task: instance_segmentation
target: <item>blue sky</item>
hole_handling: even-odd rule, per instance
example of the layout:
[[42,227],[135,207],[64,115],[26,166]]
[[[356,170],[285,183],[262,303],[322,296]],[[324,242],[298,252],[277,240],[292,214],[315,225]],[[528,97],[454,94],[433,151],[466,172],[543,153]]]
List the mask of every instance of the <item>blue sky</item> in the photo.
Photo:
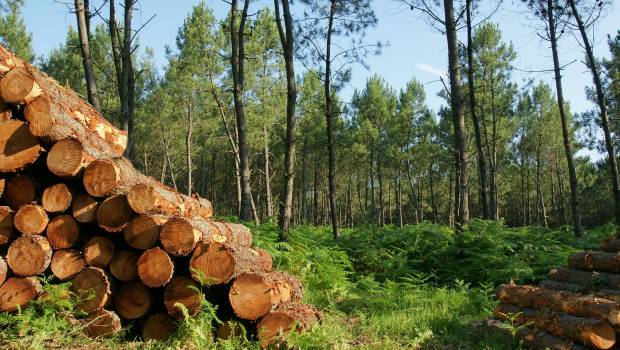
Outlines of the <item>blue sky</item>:
[[[388,41],[389,45],[380,56],[369,58],[369,71],[360,66],[354,67],[351,84],[343,90],[343,96],[346,100],[355,88],[362,89],[366,80],[372,74],[379,74],[396,89],[402,88],[410,79],[415,78],[426,83],[428,105],[436,111],[444,101],[436,95],[443,85],[435,81],[445,71],[447,64],[446,40],[439,32],[431,28],[425,20],[400,2],[391,0],[374,0],[374,7],[379,20],[377,27],[368,32],[368,41]],[[515,67],[522,70],[544,70],[552,67],[548,43],[542,42],[536,34],[536,22],[526,15],[520,0],[505,2],[491,20],[500,24],[505,41],[511,41],[518,54]],[[135,16],[136,26],[147,21],[153,15],[157,15],[140,33],[141,44],[154,48],[158,65],[165,64],[164,45],[173,45],[179,27],[197,0],[142,0],[140,9]],[[46,55],[51,49],[64,42],[68,26],[75,25],[75,18],[59,0],[27,0],[23,13],[28,29],[32,32],[35,51],[39,55]],[[593,107],[585,98],[584,88],[592,82],[589,74],[582,62],[583,54],[574,37],[568,35],[560,42],[560,58],[562,65],[577,59],[564,72],[564,90],[574,112],[581,112]],[[615,35],[620,26],[620,10],[616,4],[594,30],[596,56],[603,57],[609,55],[606,41],[607,34]],[[514,71],[514,79],[519,83],[531,78],[542,79],[552,84],[552,73],[526,73]],[[216,17],[224,18],[228,5],[220,0],[208,0],[207,4],[215,10]],[[272,1],[261,0],[252,2],[253,9],[273,5]],[[492,1],[483,1],[481,13],[488,13]],[[70,4],[74,1],[64,0]]]

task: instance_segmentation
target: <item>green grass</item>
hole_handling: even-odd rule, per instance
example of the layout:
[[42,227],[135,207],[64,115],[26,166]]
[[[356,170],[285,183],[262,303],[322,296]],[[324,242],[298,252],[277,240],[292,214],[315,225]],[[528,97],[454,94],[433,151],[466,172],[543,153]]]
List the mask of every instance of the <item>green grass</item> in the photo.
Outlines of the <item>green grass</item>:
[[[448,227],[426,223],[402,228],[387,227],[383,228],[365,227],[343,230],[341,240],[333,242],[329,228],[299,227],[291,231],[289,243],[277,243],[277,227],[271,224],[252,227],[257,245],[270,251],[274,258],[274,268],[287,271],[300,277],[305,287],[305,302],[317,305],[323,312],[323,321],[311,331],[291,337],[290,344],[305,349],[516,349],[520,346],[509,339],[494,338],[478,327],[479,321],[489,316],[495,303],[494,290],[497,285],[513,280],[518,283],[534,283],[545,277],[550,267],[564,264],[568,255],[579,250],[596,248],[601,239],[612,234],[613,226],[607,226],[588,231],[579,241],[569,231],[538,228],[508,229],[499,222],[472,221],[467,232],[458,237]],[[209,332],[215,319],[213,308],[206,303],[200,316],[182,323],[176,334],[166,343],[127,341],[130,332],[112,339],[94,342],[84,337],[60,316],[72,310],[72,303],[60,292],[62,287],[46,286],[55,290],[53,307],[37,303],[14,315],[0,316],[1,342],[16,348],[44,348],[52,343],[62,346],[69,344],[89,348],[182,349],[257,349],[257,344],[240,338],[224,342],[214,341]],[[63,334],[72,334],[68,340]]]

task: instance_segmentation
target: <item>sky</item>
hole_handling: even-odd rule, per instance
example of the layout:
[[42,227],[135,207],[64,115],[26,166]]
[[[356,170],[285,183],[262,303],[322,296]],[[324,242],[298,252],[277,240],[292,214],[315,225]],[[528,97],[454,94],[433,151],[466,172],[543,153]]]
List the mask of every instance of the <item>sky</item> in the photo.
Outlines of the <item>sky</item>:
[[[368,77],[379,73],[396,91],[402,88],[413,78],[425,83],[428,105],[436,111],[445,101],[436,95],[443,87],[438,78],[445,73],[447,65],[447,46],[445,37],[429,25],[419,13],[412,11],[400,1],[390,0],[375,0],[373,4],[378,20],[377,26],[368,32],[367,41],[372,42],[380,41],[389,43],[380,56],[368,57],[369,70],[360,65],[354,66],[351,82],[342,92],[343,101],[349,99],[354,89],[362,89]],[[514,65],[516,69],[513,74],[514,80],[521,85],[529,79],[542,79],[553,86],[552,73],[528,73],[523,71],[547,70],[552,68],[551,51],[548,43],[541,40],[536,33],[537,22],[525,13],[525,9],[520,0],[506,0],[490,20],[499,23],[505,42],[512,42],[518,55]],[[142,0],[134,20],[136,28],[155,16],[140,32],[140,43],[154,49],[156,62],[160,67],[165,65],[165,45],[174,46],[177,30],[198,0]],[[38,56],[44,56],[64,41],[69,25],[75,26],[75,17],[62,2],[73,3],[69,0],[27,0],[23,13],[28,30],[32,33],[34,49]],[[583,112],[594,107],[585,97],[584,88],[591,84],[591,77],[583,63],[583,53],[574,36],[566,35],[560,42],[559,52],[562,65],[575,61],[563,70],[563,84],[566,100],[570,103],[572,112]],[[620,28],[620,7],[615,3],[593,31],[595,56],[608,58],[607,34],[615,35]],[[223,0],[207,0],[207,5],[212,8],[219,19],[225,17],[229,6]],[[486,17],[492,10],[488,8],[495,1],[482,1],[479,18]],[[258,0],[252,2],[251,8],[256,9],[273,5],[272,1]],[[117,13],[123,9],[117,5]]]

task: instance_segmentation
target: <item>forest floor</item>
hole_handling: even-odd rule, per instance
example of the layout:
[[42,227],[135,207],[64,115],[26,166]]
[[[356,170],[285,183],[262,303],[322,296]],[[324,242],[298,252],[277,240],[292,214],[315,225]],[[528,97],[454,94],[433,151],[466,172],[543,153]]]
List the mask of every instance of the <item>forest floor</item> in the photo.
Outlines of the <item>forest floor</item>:
[[[568,254],[580,250],[597,248],[601,239],[614,233],[611,225],[587,231],[582,239],[576,240],[570,231],[534,227],[514,229],[505,228],[500,222],[488,222],[476,220],[471,223],[468,231],[458,239],[450,228],[427,223],[400,228],[388,227],[381,228],[365,227],[342,230],[342,238],[334,243],[329,228],[299,227],[292,231],[289,243],[277,243],[277,227],[271,223],[252,228],[257,245],[270,251],[274,257],[274,267],[301,276],[306,292],[304,301],[320,308],[324,315],[322,323],[310,332],[293,336],[290,342],[302,349],[519,349],[519,344],[509,339],[497,338],[479,327],[480,321],[489,315],[495,304],[494,290],[497,285],[511,281],[518,283],[533,283],[544,278],[551,267],[565,264]],[[64,288],[47,285],[50,296],[47,303],[32,306],[15,315],[0,315],[0,348],[62,348],[70,345],[75,349],[114,348],[156,349],[258,349],[257,344],[239,339],[222,342],[213,341],[209,326],[213,320],[213,311],[207,304],[199,317],[182,323],[174,336],[166,343],[127,342],[131,329],[122,337],[94,342],[84,337],[61,317],[63,313],[71,310],[71,302],[64,297]]]

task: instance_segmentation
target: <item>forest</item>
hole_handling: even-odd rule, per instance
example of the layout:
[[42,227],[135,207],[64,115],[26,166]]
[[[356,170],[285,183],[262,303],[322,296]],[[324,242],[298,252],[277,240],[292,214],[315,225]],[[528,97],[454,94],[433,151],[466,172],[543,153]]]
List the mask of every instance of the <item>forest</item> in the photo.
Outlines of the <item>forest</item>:
[[[620,325],[620,245],[612,247],[620,220],[620,177],[618,170],[620,119],[620,21],[612,33],[598,31],[599,22],[615,13],[613,0],[524,0],[514,3],[529,20],[545,53],[547,69],[529,71],[527,80],[515,78],[520,50],[509,40],[496,13],[503,1],[449,0],[394,0],[431,31],[442,33],[444,49],[435,60],[448,63],[445,76],[439,77],[441,108],[429,106],[427,82],[409,76],[405,87],[396,88],[368,65],[369,58],[382,55],[389,42],[372,42],[367,33],[382,25],[376,13],[382,2],[369,0],[275,0],[270,2],[223,0],[227,16],[218,17],[210,1],[196,1],[165,53],[165,65],[157,64],[155,51],[140,35],[153,18],[138,15],[151,1],[85,0],[55,1],[67,14],[68,30],[64,42],[48,52],[35,52],[32,33],[24,19],[25,0],[0,0],[0,42],[6,49],[81,96],[114,127],[128,135],[123,155],[140,172],[187,197],[209,199],[216,219],[250,227],[256,246],[272,255],[274,267],[299,278],[305,289],[303,301],[321,310],[320,324],[289,336],[282,349],[555,349],[612,348],[616,334],[597,314],[601,310],[618,317],[610,326]],[[266,345],[244,330],[225,340],[215,340],[210,330],[224,319],[206,299],[197,317],[181,319],[167,342],[142,344],[135,335],[138,322],[124,324],[122,334],[93,340],[82,336],[66,318],[79,303],[67,294],[71,286],[42,277],[46,297],[15,313],[0,313],[0,343],[9,348],[179,348],[254,349]],[[563,91],[566,66],[579,64],[590,80],[583,94],[591,110],[575,113]],[[342,92],[349,86],[356,67],[366,67],[371,73],[363,86],[354,87],[350,98]],[[547,315],[532,301],[543,296],[574,302],[575,311],[558,301]],[[582,59],[570,63],[557,46],[570,39]],[[604,326],[610,329],[614,340],[607,348],[591,338]],[[564,319],[572,314],[597,324],[586,331]],[[519,301],[514,283],[532,285],[530,301]],[[605,46],[605,56],[596,56],[594,45]],[[577,303],[577,293],[595,301]],[[565,267],[582,271],[560,275]],[[0,256],[10,255],[0,246]],[[492,317],[505,323],[489,323]]]

